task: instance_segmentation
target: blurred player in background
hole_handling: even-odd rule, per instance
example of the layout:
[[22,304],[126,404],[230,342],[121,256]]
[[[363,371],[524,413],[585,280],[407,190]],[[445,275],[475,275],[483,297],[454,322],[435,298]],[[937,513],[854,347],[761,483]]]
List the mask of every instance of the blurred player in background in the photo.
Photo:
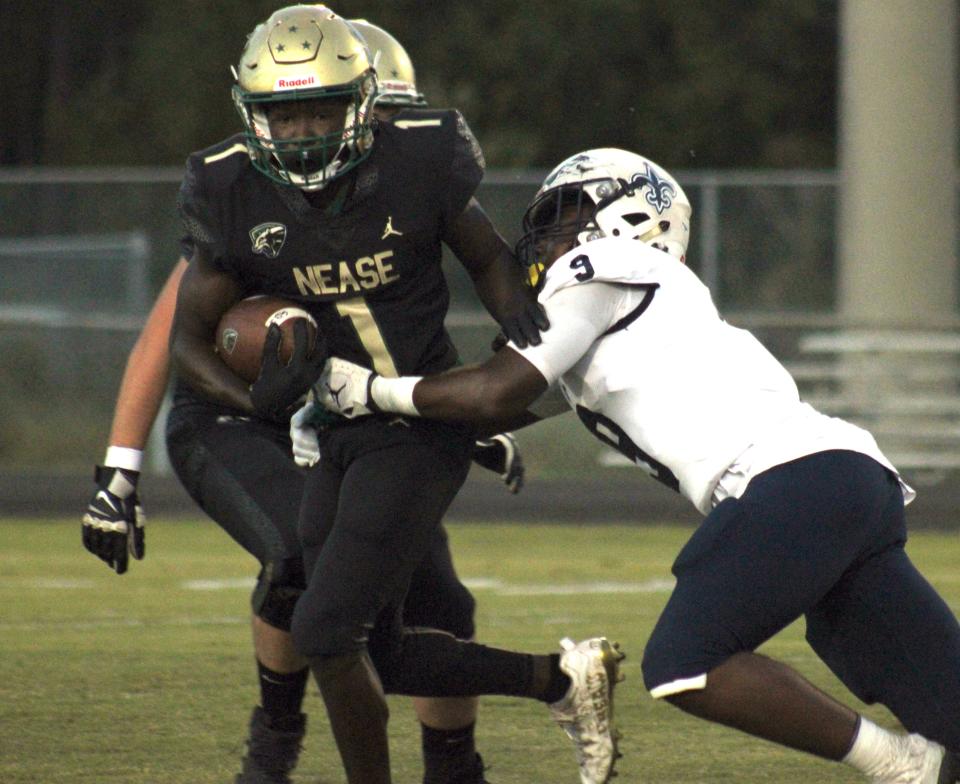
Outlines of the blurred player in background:
[[[306,727],[301,708],[309,672],[306,661],[294,649],[289,630],[293,605],[306,583],[296,527],[305,474],[293,464],[287,425],[212,402],[178,379],[174,389],[174,402],[167,426],[168,451],[177,475],[193,499],[247,551],[260,562],[261,570],[252,599],[253,640],[260,685],[260,704],[252,712],[247,754],[236,784],[288,782]],[[186,242],[180,259],[165,284],[130,355],[118,396],[104,464],[96,468],[97,488],[82,521],[84,544],[119,573],[127,571],[128,556],[143,557],[144,533],[137,492],[142,453],[163,398],[169,376],[169,339],[177,289],[193,250]],[[482,763],[474,748],[475,697],[445,699],[413,698],[421,724],[426,783],[482,782]],[[437,527],[426,557],[414,573],[406,605],[405,623],[414,626],[432,626],[466,639],[474,637],[473,598],[456,576],[443,527]],[[416,85],[414,69],[405,50],[387,32],[366,22],[355,22],[386,76],[375,107],[376,116],[384,122],[406,107],[427,104]],[[500,475],[511,492],[517,492],[523,483],[523,464],[514,439],[507,433],[476,443],[473,460]]]
[[[237,67],[234,98],[247,132],[189,156],[178,207],[197,248],[181,282],[172,330],[171,357],[178,374],[217,401],[245,412],[285,421],[320,373],[327,348],[370,363],[389,375],[441,372],[459,361],[444,324],[450,298],[441,262],[444,243],[470,273],[478,296],[509,338],[520,344],[538,343],[547,323],[539,306],[524,288],[512,253],[473,196],[484,172],[480,147],[458,111],[411,109],[379,125],[370,116],[378,85],[373,57],[354,28],[322,5],[281,8],[251,33]],[[445,697],[503,693],[547,702],[574,742],[584,782],[606,782],[612,774],[617,745],[610,714],[619,656],[604,637],[568,644],[561,653],[540,656],[485,647],[436,630],[404,627],[402,612],[412,573],[427,553],[439,522],[467,475],[476,429],[391,416],[355,422],[338,417],[319,434],[323,459],[307,473],[299,525],[307,584],[294,609],[291,630],[295,647],[308,661],[319,686],[349,784],[387,784],[391,781],[385,693]],[[253,292],[295,300],[317,320],[319,340],[310,348],[302,330],[289,365],[265,362],[251,387],[229,372],[211,349],[216,324],[232,303]]]
[[[690,203],[673,177],[649,160],[618,149],[596,149],[569,158],[550,173],[526,213],[518,255],[529,271],[552,325],[539,346],[508,345],[483,364],[424,378],[384,378],[366,367],[335,359],[329,362],[316,393],[331,410],[357,417],[371,412],[463,421],[528,421],[527,408],[549,389],[558,389],[589,431],[695,504],[706,517],[673,563],[677,585],[647,644],[642,668],[649,691],[690,713],[826,759],[847,762],[877,784],[949,784],[960,780],[960,631],[954,614],[907,557],[904,505],[914,497],[868,432],[802,403],[791,375],[752,335],[721,320],[708,291],[684,263],[689,234]],[[803,615],[808,643],[844,684],[863,701],[888,706],[910,735],[885,730],[813,686],[790,667],[755,653],[756,648]]]

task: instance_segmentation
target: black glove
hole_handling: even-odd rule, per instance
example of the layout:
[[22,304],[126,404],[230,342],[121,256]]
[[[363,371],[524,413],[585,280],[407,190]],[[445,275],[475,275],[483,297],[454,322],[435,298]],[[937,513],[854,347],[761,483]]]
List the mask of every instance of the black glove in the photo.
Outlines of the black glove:
[[474,448],[473,461],[485,468],[497,473],[504,482],[511,493],[517,494],[523,486],[525,470],[518,444],[515,437],[510,433],[502,433],[485,440],[478,440]]
[[549,328],[549,321],[543,308],[538,302],[527,299],[518,309],[506,316],[500,321],[500,325],[507,338],[515,343],[518,348],[525,348],[528,344],[534,346],[539,345],[541,341],[540,332]]
[[327,357],[326,342],[318,333],[311,351],[308,346],[309,338],[306,319],[296,319],[293,323],[294,346],[289,362],[285,365],[281,363],[279,352],[282,335],[280,327],[274,323],[270,326],[265,340],[259,376],[250,388],[251,401],[257,414],[262,417],[278,421],[286,421],[293,412],[294,407],[306,393],[319,376]]
[[104,561],[119,574],[126,573],[128,566],[128,555],[141,560],[145,553],[145,517],[135,489],[140,472],[112,467],[96,466],[94,479],[98,487],[82,518],[82,540],[86,549]]

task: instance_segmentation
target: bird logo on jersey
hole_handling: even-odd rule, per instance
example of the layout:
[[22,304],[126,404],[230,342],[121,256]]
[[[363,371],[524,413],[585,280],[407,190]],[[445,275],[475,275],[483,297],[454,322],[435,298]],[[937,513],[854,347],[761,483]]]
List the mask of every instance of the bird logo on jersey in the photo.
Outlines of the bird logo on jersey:
[[249,231],[253,252],[272,259],[277,258],[286,239],[287,229],[285,225],[273,222],[268,222],[256,226]]
[[658,214],[662,214],[665,210],[670,208],[677,193],[676,189],[671,182],[660,177],[649,163],[645,163],[643,173],[635,173],[631,178],[627,195],[633,195],[631,191],[646,188],[650,188],[644,195],[646,201],[657,210]]

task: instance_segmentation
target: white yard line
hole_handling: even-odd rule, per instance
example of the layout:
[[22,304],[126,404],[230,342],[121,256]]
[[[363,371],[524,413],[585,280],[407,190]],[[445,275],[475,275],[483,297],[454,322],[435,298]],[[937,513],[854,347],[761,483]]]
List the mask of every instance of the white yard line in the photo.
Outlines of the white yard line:
[[511,584],[491,578],[465,578],[462,583],[472,590],[489,590],[499,596],[551,596],[601,594],[644,594],[670,592],[674,586],[674,580],[658,578],[636,583],[630,582],[609,582],[601,581],[577,583],[549,584]]
[[249,616],[217,616],[212,617],[178,618],[166,618],[145,620],[134,618],[118,618],[72,621],[46,621],[14,623],[0,623],[0,632],[49,629],[82,631],[94,629],[125,628],[188,627],[248,625],[250,621]]
[[[471,590],[486,591],[503,596],[550,596],[598,594],[642,594],[670,592],[674,585],[674,579],[655,578],[641,582],[623,582],[601,581],[544,584],[532,583],[510,583],[495,577],[469,577],[463,579],[463,584]],[[255,579],[251,577],[188,580],[181,583],[183,589],[192,591],[251,590],[255,585]],[[23,581],[27,587],[37,589],[82,590],[96,588],[97,582],[90,579],[34,578]]]

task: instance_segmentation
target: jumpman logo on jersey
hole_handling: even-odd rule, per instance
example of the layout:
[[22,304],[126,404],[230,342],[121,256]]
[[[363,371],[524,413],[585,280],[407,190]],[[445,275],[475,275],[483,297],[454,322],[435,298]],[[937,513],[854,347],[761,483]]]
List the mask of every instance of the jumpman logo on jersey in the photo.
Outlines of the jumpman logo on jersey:
[[402,237],[403,233],[394,229],[392,225],[392,216],[388,216],[384,232],[381,239],[385,239],[388,237],[393,235]]

